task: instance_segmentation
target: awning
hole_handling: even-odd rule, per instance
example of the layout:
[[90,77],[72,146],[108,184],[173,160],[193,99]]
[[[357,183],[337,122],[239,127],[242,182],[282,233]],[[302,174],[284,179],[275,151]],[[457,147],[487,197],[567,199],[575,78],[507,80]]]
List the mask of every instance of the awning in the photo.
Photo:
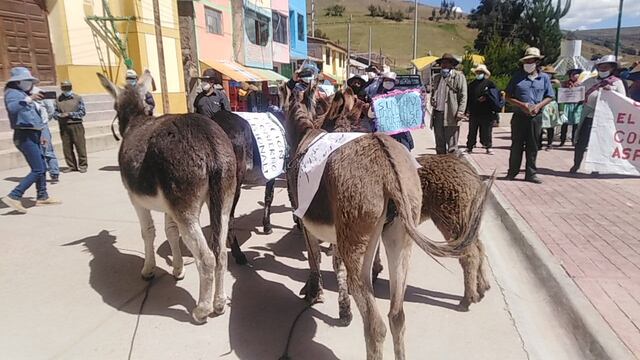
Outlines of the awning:
[[285,81],[289,79],[271,70],[246,67],[233,61],[225,60],[202,60],[200,61],[202,69],[212,68],[233,80],[240,82],[280,81]]
[[432,63],[440,57],[434,56],[426,56],[424,57],[418,58],[411,60],[412,64],[419,70],[421,70]]

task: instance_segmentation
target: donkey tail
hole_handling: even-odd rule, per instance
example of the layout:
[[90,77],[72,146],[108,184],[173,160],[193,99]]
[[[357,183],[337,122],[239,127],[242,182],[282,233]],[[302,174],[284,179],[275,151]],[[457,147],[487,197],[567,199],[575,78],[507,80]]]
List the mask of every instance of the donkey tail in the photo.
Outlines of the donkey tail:
[[403,187],[397,167],[392,155],[384,141],[378,134],[373,135],[378,141],[391,169],[392,177],[386,181],[386,188],[390,198],[396,206],[397,210],[397,215],[402,222],[408,234],[420,248],[432,257],[457,257],[461,256],[470,244],[463,244],[461,238],[449,243],[435,241],[417,231],[417,220],[413,213],[412,206],[409,200],[407,192]]

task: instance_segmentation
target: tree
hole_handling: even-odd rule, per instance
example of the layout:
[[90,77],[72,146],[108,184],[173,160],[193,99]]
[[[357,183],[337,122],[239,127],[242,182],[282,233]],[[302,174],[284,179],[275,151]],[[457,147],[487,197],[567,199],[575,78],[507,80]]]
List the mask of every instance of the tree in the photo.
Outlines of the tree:
[[561,18],[565,16],[569,10],[571,5],[571,0],[567,0],[563,8],[561,0],[557,0],[557,6],[552,3],[553,0],[533,0],[528,2],[524,14],[519,38],[530,46],[538,47],[545,56],[543,62],[547,64],[555,62],[560,55],[560,51],[562,36],[559,23]]
[[346,10],[345,6],[339,5],[332,5],[334,6],[330,6],[325,9],[325,16],[331,16],[342,17],[345,10]]
[[432,10],[432,15],[430,19],[431,20],[435,19],[436,17],[436,10],[434,7]]
[[498,75],[509,76],[519,68],[519,60],[522,56],[523,51],[526,46],[520,41],[516,39],[511,41],[497,37],[493,37],[485,48],[484,54],[485,58],[485,63],[492,73],[493,76],[500,76]]
[[474,44],[475,49],[484,54],[486,48],[494,37],[510,40],[517,38],[522,14],[525,9],[525,0],[512,0],[508,1],[496,0],[481,0],[479,6],[471,11],[469,18],[469,27],[480,30]]

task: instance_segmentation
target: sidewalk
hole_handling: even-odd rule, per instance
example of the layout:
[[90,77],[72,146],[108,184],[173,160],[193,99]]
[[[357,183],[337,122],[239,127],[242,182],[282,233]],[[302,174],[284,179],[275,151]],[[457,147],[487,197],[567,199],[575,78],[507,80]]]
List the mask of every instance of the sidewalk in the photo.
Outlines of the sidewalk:
[[[494,191],[499,191],[512,205],[561,264],[563,268],[620,338],[636,357],[640,358],[640,242],[640,179],[609,175],[601,175],[598,179],[586,174],[571,175],[568,171],[573,162],[573,146],[567,146],[539,152],[537,163],[540,178],[544,183],[539,185],[523,182],[524,172],[519,175],[517,181],[495,181]],[[469,157],[488,175],[495,169],[498,179],[505,178],[508,165],[510,138],[510,127],[494,128],[493,144],[496,155],[486,155],[481,148]],[[467,123],[463,123],[460,143],[466,146]]]

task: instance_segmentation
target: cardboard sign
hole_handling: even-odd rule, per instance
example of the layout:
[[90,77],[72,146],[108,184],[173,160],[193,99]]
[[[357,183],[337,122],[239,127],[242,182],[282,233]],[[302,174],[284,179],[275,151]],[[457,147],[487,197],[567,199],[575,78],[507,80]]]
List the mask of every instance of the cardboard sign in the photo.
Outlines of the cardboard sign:
[[558,103],[577,103],[585,100],[585,90],[584,86],[577,86],[579,87],[567,88],[558,88]]
[[293,214],[300,218],[303,218],[311,203],[318,189],[328,157],[336,150],[345,144],[366,134],[364,133],[323,133],[313,140],[301,162],[298,175],[297,189],[298,197],[298,207]]
[[389,134],[394,134],[424,127],[424,103],[419,89],[410,89],[399,91],[393,91],[388,94],[373,96],[373,106],[376,118],[377,131]]
[[236,114],[242,117],[249,123],[258,147],[261,158],[262,172],[266,179],[274,179],[284,171],[284,160],[286,153],[286,142],[284,129],[275,116],[269,113],[236,112]]
[[595,110],[589,145],[584,167],[587,172],[596,171],[602,173],[629,175],[640,175],[640,104],[614,91],[602,91],[599,95]]

